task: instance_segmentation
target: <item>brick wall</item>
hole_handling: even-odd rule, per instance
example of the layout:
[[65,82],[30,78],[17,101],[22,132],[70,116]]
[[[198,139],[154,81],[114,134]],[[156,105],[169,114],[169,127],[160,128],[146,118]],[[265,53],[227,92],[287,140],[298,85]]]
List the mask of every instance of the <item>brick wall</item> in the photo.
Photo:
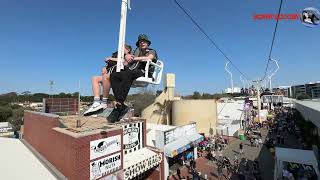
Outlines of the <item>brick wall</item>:
[[43,101],[44,112],[49,113],[68,113],[66,114],[72,115],[76,114],[78,111],[78,99],[76,98],[45,98]]
[[[113,136],[118,134],[122,134],[122,130],[120,129],[108,132],[105,134],[95,134],[76,138],[66,134],[57,131],[52,129],[59,126],[58,116],[50,114],[26,111],[24,115],[24,136],[25,140],[43,156],[65,176],[71,180],[88,180],[90,175],[90,141],[108,137]],[[122,165],[120,169],[123,169],[123,154],[121,154],[122,160]]]

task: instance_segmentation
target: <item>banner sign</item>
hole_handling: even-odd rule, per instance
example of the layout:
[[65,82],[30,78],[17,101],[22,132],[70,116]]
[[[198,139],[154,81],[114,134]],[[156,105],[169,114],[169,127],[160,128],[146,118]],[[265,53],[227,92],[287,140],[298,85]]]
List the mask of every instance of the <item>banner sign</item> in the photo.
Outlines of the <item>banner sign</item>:
[[96,140],[90,142],[90,160],[91,160],[114,153],[114,152],[121,151],[121,136],[119,135],[115,135],[117,136],[114,136],[102,139]]
[[126,124],[122,126],[123,128],[123,149],[125,154],[133,152],[143,148],[143,140],[144,136],[143,135],[143,122],[135,122],[137,123],[132,123]]
[[134,165],[125,169],[124,174],[124,178],[127,179],[131,179],[139,175],[156,166],[160,164],[162,160],[162,154],[158,153],[160,154],[157,154]]
[[94,161],[90,163],[90,180],[94,180],[102,177],[114,172],[118,170],[120,170],[121,164],[121,153],[117,153],[115,154],[110,156]]

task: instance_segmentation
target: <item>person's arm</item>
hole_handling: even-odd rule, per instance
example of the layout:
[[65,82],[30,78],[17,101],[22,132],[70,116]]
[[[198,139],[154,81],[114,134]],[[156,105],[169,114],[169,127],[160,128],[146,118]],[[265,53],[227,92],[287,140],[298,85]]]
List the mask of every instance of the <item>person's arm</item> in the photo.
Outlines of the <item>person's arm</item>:
[[107,58],[105,58],[106,63],[108,61],[117,61],[117,58],[109,57]]
[[134,57],[134,60],[137,61],[143,61],[150,60],[154,59],[154,55],[153,54],[149,54],[146,56],[138,57]]

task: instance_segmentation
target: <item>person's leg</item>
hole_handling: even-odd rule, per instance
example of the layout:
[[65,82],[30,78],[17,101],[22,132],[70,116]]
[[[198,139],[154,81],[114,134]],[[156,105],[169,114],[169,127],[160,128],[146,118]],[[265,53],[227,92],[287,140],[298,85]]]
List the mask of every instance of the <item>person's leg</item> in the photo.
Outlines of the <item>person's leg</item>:
[[126,99],[128,94],[130,90],[131,84],[132,86],[133,81],[139,77],[143,76],[145,74],[140,70],[133,70],[131,71],[127,70],[129,71],[123,71],[124,73],[123,72],[124,78],[123,76],[122,81],[120,85],[121,87],[119,97],[119,101],[117,100],[119,102],[122,104],[123,104]]
[[92,79],[92,89],[94,98],[98,97],[99,99],[100,97],[100,84],[102,81],[102,76],[93,76]]
[[102,103],[106,104],[108,103],[108,99],[110,91],[111,84],[110,83],[110,74],[108,73],[103,73],[102,76],[102,80],[103,92]]
[[92,89],[94,97],[94,99],[93,103],[84,113],[85,116],[90,115],[104,108],[101,106],[100,99],[100,84],[102,81],[102,76],[93,76],[92,79]]

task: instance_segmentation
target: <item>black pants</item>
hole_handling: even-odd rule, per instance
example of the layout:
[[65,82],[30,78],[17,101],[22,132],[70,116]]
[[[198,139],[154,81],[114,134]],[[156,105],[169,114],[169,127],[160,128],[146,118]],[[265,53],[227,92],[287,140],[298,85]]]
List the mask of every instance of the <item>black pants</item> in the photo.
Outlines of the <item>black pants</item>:
[[132,70],[126,69],[123,71],[119,72],[115,72],[110,75],[111,86],[113,90],[114,95],[117,102],[119,102],[123,104],[128,94],[133,81],[139,77],[144,76],[144,72],[143,74],[142,70],[138,69]]

